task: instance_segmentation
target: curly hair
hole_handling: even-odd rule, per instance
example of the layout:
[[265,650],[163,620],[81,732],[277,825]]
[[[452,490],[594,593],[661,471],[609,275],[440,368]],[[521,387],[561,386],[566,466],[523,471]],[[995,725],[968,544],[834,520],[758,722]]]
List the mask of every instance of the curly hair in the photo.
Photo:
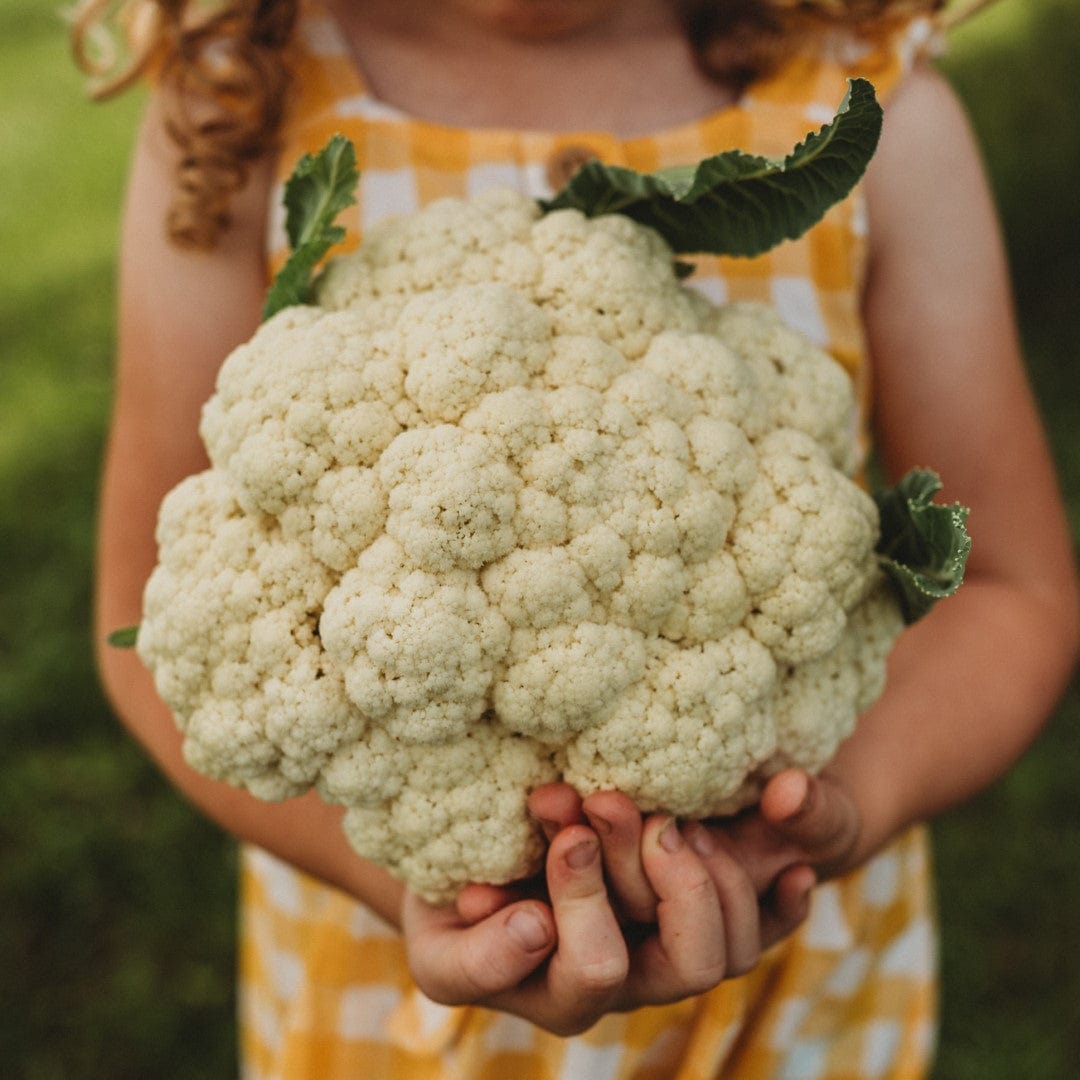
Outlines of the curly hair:
[[[249,164],[273,148],[283,112],[288,82],[286,55],[301,0],[119,0],[82,0],[71,18],[71,41],[78,64],[90,77],[91,95],[107,99],[150,74],[163,92],[167,129],[181,152],[167,228],[170,238],[178,245],[211,249],[229,222],[229,197],[246,183]],[[775,68],[813,36],[842,24],[870,37],[884,34],[911,15],[939,13],[950,0],[672,0],[678,5],[698,62],[706,73],[741,88]],[[966,0],[964,15],[991,0]]]
[[203,0],[84,0],[72,17],[71,40],[78,65],[90,76],[90,92],[95,98],[109,98],[149,75],[160,88],[167,130],[181,152],[167,225],[168,236],[180,246],[211,249],[229,222],[229,197],[246,183],[249,164],[271,149],[283,114],[288,77],[284,54],[296,19],[298,0],[224,0],[211,6]]

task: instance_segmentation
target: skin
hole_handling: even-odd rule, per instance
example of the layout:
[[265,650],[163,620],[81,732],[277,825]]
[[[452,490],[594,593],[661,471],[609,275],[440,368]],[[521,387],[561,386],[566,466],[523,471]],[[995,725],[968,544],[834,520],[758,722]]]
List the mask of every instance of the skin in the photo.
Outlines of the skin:
[[[648,0],[451,0],[435,5],[423,0],[332,0],[332,7],[349,40],[355,60],[375,95],[411,115],[450,125],[541,130],[604,130],[625,138],[668,127],[717,111],[734,100],[731,88],[706,77],[697,67],[672,4]],[[480,71],[483,85],[497,92],[476,93]]]
[[[543,881],[516,890],[470,886],[454,908],[432,908],[350,849],[340,829],[341,812],[310,795],[275,806],[199,776],[183,763],[178,730],[133,653],[102,649],[99,666],[118,715],[181,791],[222,826],[357,898],[402,928],[416,982],[434,1001],[482,1004],[521,1015],[558,1034],[580,1033],[609,1011],[679,1000],[752,968],[764,948],[792,931],[805,915],[813,884],[861,865],[905,828],[965,799],[1001,774],[1033,739],[1065,684],[1078,650],[1078,602],[1070,539],[1043,434],[1023,372],[998,226],[971,132],[951,91],[933,71],[919,68],[891,97],[883,140],[865,183],[871,230],[865,313],[876,383],[876,436],[889,474],[929,462],[949,481],[945,497],[969,504],[975,544],[964,589],[903,637],[891,656],[889,687],[826,771],[815,779],[792,769],[772,779],[757,809],[728,823],[675,823],[661,815],[643,817],[626,797],[607,791],[583,800],[563,784],[534,791],[530,805],[552,839]],[[234,225],[213,253],[182,252],[167,241],[163,226],[175,155],[152,104],[134,150],[122,240],[116,398],[101,495],[96,637],[139,620],[142,588],[155,560],[153,530],[159,500],[181,478],[206,466],[196,421],[224,355],[254,331],[265,288],[263,241],[271,165],[259,165],[234,205]],[[702,82],[662,0],[449,0],[442,5],[372,2],[340,6],[354,49],[384,101],[408,108],[417,92],[436,95],[446,121],[557,128],[603,126],[621,134],[685,120],[726,104],[730,91]],[[629,68],[649,91],[648,103],[615,77]],[[493,91],[480,99],[463,88],[480,70]],[[640,78],[648,63],[667,67],[668,79]],[[411,37],[401,32],[404,13],[413,20]]]

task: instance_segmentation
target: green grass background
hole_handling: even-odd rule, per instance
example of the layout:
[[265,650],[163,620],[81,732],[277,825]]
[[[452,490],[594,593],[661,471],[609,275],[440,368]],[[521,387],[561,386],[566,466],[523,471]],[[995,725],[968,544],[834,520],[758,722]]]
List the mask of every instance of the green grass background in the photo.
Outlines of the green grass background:
[[[207,1078],[233,1075],[234,852],[231,844],[174,795],[115,725],[96,685],[88,633],[95,491],[110,393],[115,232],[138,95],[106,106],[86,103],[53,6],[33,0],[0,0],[0,755],[0,1076],[18,1078]],[[937,1080],[1063,1080],[1080,1074],[1080,705],[1076,684],[1039,742],[1005,780],[935,826],[944,949],[944,1017]],[[1005,0],[955,37],[945,68],[972,111],[1001,204],[1033,378],[1049,424],[1075,527],[1080,523],[1080,402],[1075,363],[1080,332],[1080,11],[1075,0]]]

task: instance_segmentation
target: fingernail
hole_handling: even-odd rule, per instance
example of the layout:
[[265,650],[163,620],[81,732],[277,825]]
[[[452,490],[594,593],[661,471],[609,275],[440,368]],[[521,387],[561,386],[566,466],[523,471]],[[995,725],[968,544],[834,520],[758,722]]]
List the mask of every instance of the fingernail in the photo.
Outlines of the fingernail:
[[582,870],[589,866],[596,857],[598,846],[594,840],[587,840],[579,843],[570,849],[565,856],[567,864],[574,870]]
[[511,914],[506,924],[508,930],[516,942],[527,951],[537,951],[547,946],[550,940],[548,928],[544,923],[534,912],[526,910],[517,910]]
[[708,857],[714,854],[716,850],[716,842],[710,831],[705,826],[697,825],[690,832],[689,841],[692,848],[697,854],[703,857]]
[[674,821],[670,821],[663,829],[660,834],[659,839],[660,846],[669,853],[675,853],[681,850],[684,843],[683,838]]
[[598,816],[586,810],[586,814],[592,827],[599,835],[606,836],[611,834],[613,827],[610,821]]
[[552,838],[560,831],[561,826],[556,822],[546,819],[540,818],[536,820],[547,837]]

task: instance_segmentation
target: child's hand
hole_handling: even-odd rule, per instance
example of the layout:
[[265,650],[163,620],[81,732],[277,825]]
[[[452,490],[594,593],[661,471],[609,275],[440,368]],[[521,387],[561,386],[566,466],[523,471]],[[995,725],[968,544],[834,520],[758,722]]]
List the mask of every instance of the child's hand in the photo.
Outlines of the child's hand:
[[[658,916],[658,899],[642,858],[642,836],[653,816],[643,818],[631,799],[617,792],[602,792],[580,799],[563,785],[550,785],[533,793],[529,806],[550,834],[575,807],[601,838],[605,874],[613,905],[625,924],[638,927],[655,924]],[[708,871],[722,909],[725,953],[728,961],[727,977],[751,971],[768,942],[762,936],[772,932],[771,922],[762,920],[756,882],[730,850],[710,830],[693,824],[683,827],[680,833]],[[785,931],[788,919],[801,921],[804,914],[802,905],[793,910],[785,909]]]
[[[761,907],[763,948],[783,939],[800,924],[808,911],[810,893],[816,884],[851,869],[860,836],[861,818],[856,803],[838,775],[827,772],[815,777],[799,769],[787,769],[769,780],[756,807],[730,820],[692,823],[685,828],[692,841],[703,848],[713,844],[739,863],[753,882]],[[715,861],[705,858],[706,865],[715,873]]]
[[[724,914],[725,947],[731,975],[753,968],[763,950],[790,934],[805,918],[814,884],[843,870],[859,836],[859,814],[841,781],[827,773],[815,778],[800,770],[789,769],[771,779],[757,808],[731,819],[686,823],[681,831],[712,877]],[[639,850],[644,820],[631,800],[612,791],[581,798],[566,784],[553,784],[537,790],[530,798],[530,807],[551,838],[574,822],[588,822],[601,839],[604,867],[613,906],[624,924],[649,924],[655,922],[658,898],[645,873]],[[470,921],[483,917],[509,901],[510,890],[473,885],[459,898],[459,910]]]
[[[657,814],[642,822],[638,812],[638,868],[652,895],[649,925],[623,929],[610,898],[604,874],[606,852],[596,832],[581,823],[561,828],[550,842],[545,879],[550,905],[536,899],[513,899],[510,891],[478,888],[464,903],[468,915],[455,908],[435,908],[407,893],[403,909],[403,928],[412,972],[421,991],[443,1004],[478,1004],[519,1015],[558,1035],[587,1031],[604,1013],[675,1001],[709,990],[724,978],[742,971],[751,952],[743,943],[747,933],[728,931],[729,912],[707,866],[688,844],[671,819]],[[731,923],[747,918],[756,925],[756,897],[747,885],[731,908]]]

